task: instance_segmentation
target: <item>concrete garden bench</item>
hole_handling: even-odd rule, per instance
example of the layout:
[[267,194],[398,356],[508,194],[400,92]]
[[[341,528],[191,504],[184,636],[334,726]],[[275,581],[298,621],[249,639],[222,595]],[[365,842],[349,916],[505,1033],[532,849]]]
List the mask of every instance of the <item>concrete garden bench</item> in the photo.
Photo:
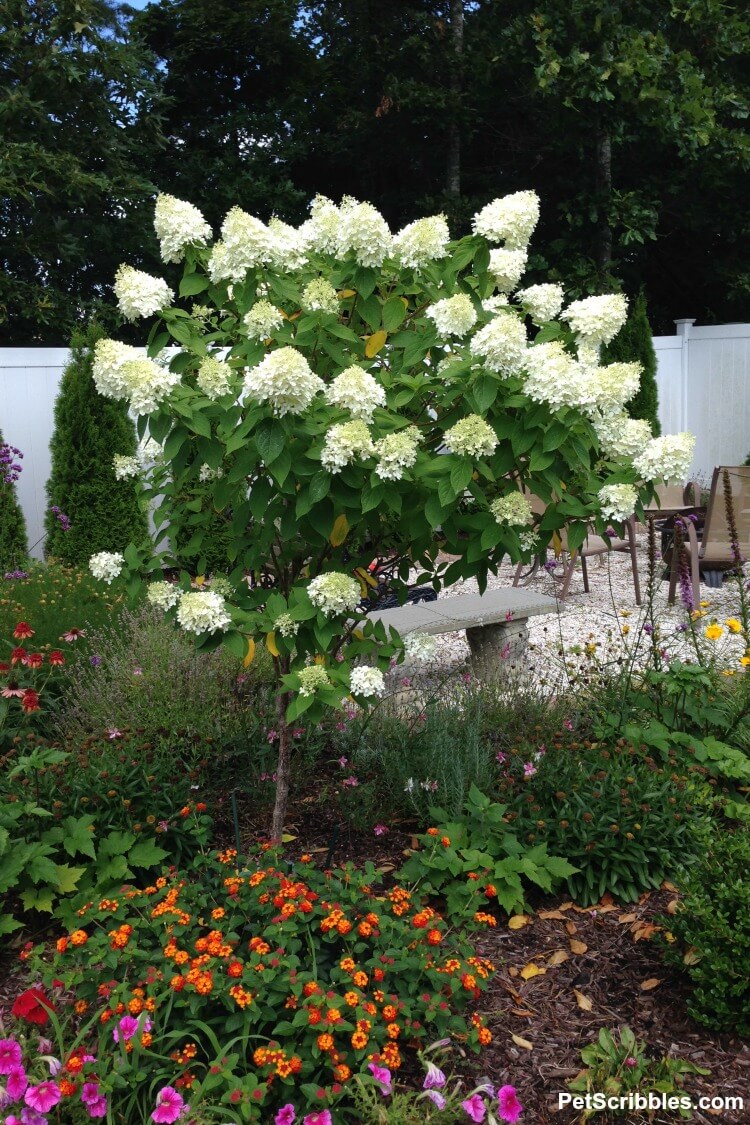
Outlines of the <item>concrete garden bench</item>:
[[554,598],[510,587],[488,590],[483,594],[464,594],[443,598],[428,603],[408,604],[395,608],[372,611],[368,616],[396,629],[402,636],[409,633],[442,634],[465,630],[475,674],[485,680],[497,679],[509,666],[517,662],[526,649],[528,638],[527,620],[532,616],[556,612],[558,607]]

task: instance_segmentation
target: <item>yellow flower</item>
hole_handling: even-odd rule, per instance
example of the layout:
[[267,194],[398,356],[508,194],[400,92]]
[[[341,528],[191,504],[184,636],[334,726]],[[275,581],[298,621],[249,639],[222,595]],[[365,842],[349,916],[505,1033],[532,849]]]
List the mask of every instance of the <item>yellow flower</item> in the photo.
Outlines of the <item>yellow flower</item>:
[[733,669],[725,669],[727,670],[722,670],[722,675],[726,676],[727,677],[731,677],[735,675],[735,670]]
[[750,656],[746,655],[739,659],[739,663],[743,666],[747,667],[750,663]]
[[716,623],[713,623],[705,629],[705,634],[708,639],[714,641],[719,639],[723,634],[723,628]]
[[730,618],[725,621],[726,627],[734,634],[740,633],[742,630],[742,623],[738,619],[734,618]]
[[630,626],[626,624],[621,627],[621,630],[623,635],[627,635],[628,634],[630,630]]
[[703,608],[707,607],[710,605],[710,601],[704,600],[703,600],[699,602],[700,607]]
[[706,615],[705,611],[697,609],[692,612],[691,616],[692,620],[697,620],[701,618]]

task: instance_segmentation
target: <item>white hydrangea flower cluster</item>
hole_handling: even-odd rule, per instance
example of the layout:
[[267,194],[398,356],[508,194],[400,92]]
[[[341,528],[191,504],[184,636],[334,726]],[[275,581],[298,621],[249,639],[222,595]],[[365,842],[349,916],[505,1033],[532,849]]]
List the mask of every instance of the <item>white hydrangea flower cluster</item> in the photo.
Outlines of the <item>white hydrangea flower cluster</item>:
[[522,248],[527,245],[539,219],[539,198],[535,191],[520,191],[492,201],[483,208],[473,217],[472,226],[474,233],[481,235],[493,242],[504,241],[507,248]]
[[489,456],[493,453],[498,444],[497,435],[490,425],[477,414],[471,414],[459,421],[444,434],[444,441],[450,451],[459,455],[474,457]]
[[667,483],[683,482],[688,475],[694,452],[696,440],[695,435],[687,432],[662,436],[650,440],[646,446],[633,460],[634,467],[643,481],[663,480]]
[[196,378],[197,385],[209,399],[215,400],[227,394],[231,389],[230,378],[233,372],[231,367],[225,361],[213,356],[208,356],[201,361]]
[[184,630],[197,634],[226,630],[231,623],[231,619],[226,607],[225,600],[219,593],[209,590],[182,592],[177,610],[177,621]]
[[308,241],[311,247],[319,252],[327,254],[334,254],[338,252],[339,242],[340,214],[339,209],[331,200],[324,196],[317,195],[312,202],[310,219],[302,226],[301,231]]
[[310,281],[303,290],[301,300],[303,309],[309,312],[322,312],[332,314],[337,314],[339,310],[339,299],[335,289],[328,280],[321,276]]
[[473,327],[477,320],[477,313],[469,296],[463,292],[443,299],[428,307],[425,314],[433,320],[441,336],[463,336]]
[[269,252],[271,265],[280,272],[294,273],[301,269],[308,261],[308,250],[306,237],[298,229],[280,220],[275,216],[270,219],[268,226],[270,237],[270,248]]
[[148,317],[168,307],[174,298],[174,292],[163,280],[123,264],[118,269],[115,276],[114,289],[120,311],[126,319],[132,321],[140,317]]
[[343,257],[348,251],[353,251],[357,262],[363,267],[379,267],[392,250],[392,237],[386,221],[376,208],[369,203],[359,201],[350,197],[344,197],[339,212],[338,254]]
[[248,335],[252,339],[262,340],[272,336],[283,324],[283,317],[279,309],[266,299],[256,302],[245,315],[243,319],[243,324]]
[[168,610],[177,604],[182,595],[181,589],[177,586],[167,581],[158,581],[148,584],[146,591],[146,596],[149,603],[166,612]]
[[539,545],[539,537],[533,530],[527,530],[519,533],[518,536],[519,542],[521,549],[525,552],[536,550]]
[[544,283],[530,286],[516,292],[516,297],[522,304],[525,310],[535,324],[542,325],[556,318],[560,312],[565,294],[562,285],[555,283]]
[[376,407],[386,405],[385,390],[372,375],[356,365],[352,365],[339,374],[327,388],[325,392],[325,399],[328,404],[341,407],[366,422],[371,423]]
[[379,460],[375,472],[383,480],[397,480],[402,479],[405,470],[413,466],[417,458],[417,449],[420,439],[418,428],[409,425],[407,428],[387,435],[375,442],[375,451]]
[[516,287],[526,268],[527,262],[527,251],[520,249],[499,248],[490,251],[489,271],[494,278],[496,286],[502,293],[510,293]]
[[123,368],[127,363],[141,358],[142,350],[115,340],[105,338],[97,341],[95,345],[92,372],[97,391],[105,397],[116,399],[127,397],[128,391],[128,384],[123,374]]
[[402,266],[418,270],[430,262],[444,258],[448,252],[447,247],[450,237],[448,225],[444,213],[414,221],[400,230],[393,238],[393,253],[398,263]]
[[299,623],[292,618],[291,614],[287,612],[282,612],[274,619],[274,630],[279,632],[282,637],[287,638],[295,636],[299,628]]
[[499,313],[484,327],[477,332],[471,340],[470,349],[471,353],[481,358],[488,370],[507,375],[517,374],[522,370],[527,349],[527,340],[525,327],[521,319],[513,313]]
[[374,455],[375,447],[366,423],[359,418],[345,423],[334,425],[327,431],[321,457],[321,463],[326,470],[334,474],[356,459],[363,460]]
[[433,658],[437,651],[438,645],[435,637],[429,634],[417,633],[408,633],[403,639],[405,656],[409,659],[420,661],[427,661]]
[[638,497],[634,486],[627,484],[606,485],[600,489],[598,494],[603,518],[621,522],[626,521],[634,512]]
[[576,334],[596,343],[609,343],[627,320],[627,298],[621,294],[607,294],[584,298],[571,303],[562,315]]
[[494,314],[509,307],[509,299],[507,294],[501,293],[497,293],[485,299],[482,303],[482,308],[487,312]]
[[212,574],[210,578],[210,587],[212,591],[219,594],[226,599],[232,597],[235,592],[235,588],[232,583],[226,575],[221,574]]
[[235,206],[227,213],[221,228],[221,240],[214,243],[208,264],[208,273],[214,283],[226,280],[237,282],[243,280],[249,270],[255,267],[266,265],[271,261],[274,248],[274,238],[268,227],[260,220]]
[[369,666],[357,666],[350,671],[350,686],[352,694],[364,697],[383,696],[386,690],[383,673],[379,669]]
[[592,407],[596,400],[596,389],[589,375],[565,349],[559,341],[551,341],[527,349],[525,391],[534,401],[547,403],[554,409],[564,405],[581,408]]
[[315,694],[318,689],[330,685],[331,681],[324,667],[318,664],[313,664],[299,670],[298,675],[301,682],[299,691],[301,696],[311,696]]
[[166,263],[178,263],[183,260],[185,248],[190,244],[204,245],[211,237],[211,229],[200,212],[196,207],[169,194],[160,194],[156,199],[154,225],[159,242],[162,260]]
[[528,498],[522,493],[518,491],[514,491],[506,495],[498,498],[491,503],[490,510],[495,519],[499,523],[506,523],[512,526],[527,527],[533,523],[533,512]]
[[163,459],[164,451],[163,446],[157,442],[150,436],[140,447],[138,451],[138,456],[142,466],[159,462]]
[[118,552],[108,552],[104,551],[92,555],[89,561],[89,568],[94,578],[101,580],[109,585],[121,572],[125,562],[123,554]]
[[638,392],[642,370],[642,364],[635,362],[615,362],[594,368],[591,372],[597,406],[605,413],[619,411]]
[[308,593],[311,603],[327,616],[331,616],[354,610],[361,600],[361,592],[359,583],[350,575],[339,572],[332,571],[317,576],[310,581],[308,588]]
[[131,412],[137,416],[153,413],[170,392],[172,388],[180,382],[180,375],[148,359],[140,358],[124,363],[122,370],[122,376],[126,383],[127,389],[125,397],[129,400]]
[[199,472],[199,481],[204,482],[221,479],[224,475],[224,470],[220,467],[215,469],[204,463],[201,466]]
[[311,369],[305,356],[294,348],[287,346],[269,352],[258,365],[246,373],[244,381],[245,394],[260,402],[270,402],[275,414],[282,416],[289,413],[298,414],[307,409],[317,393],[325,389],[325,384]]
[[137,477],[141,470],[141,462],[138,456],[115,455],[113,459],[113,466],[116,479],[121,480]]
[[634,419],[625,414],[607,414],[595,417],[593,424],[602,448],[610,456],[620,458],[632,458],[650,442],[652,435],[649,423],[643,419]]

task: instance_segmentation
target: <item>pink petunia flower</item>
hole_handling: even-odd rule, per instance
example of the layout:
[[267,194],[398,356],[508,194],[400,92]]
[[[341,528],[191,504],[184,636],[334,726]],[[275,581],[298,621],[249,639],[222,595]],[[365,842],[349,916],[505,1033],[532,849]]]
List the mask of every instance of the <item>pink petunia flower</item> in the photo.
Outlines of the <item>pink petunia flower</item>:
[[274,1119],[274,1125],[292,1125],[296,1117],[296,1112],[294,1106],[289,1102],[278,1111]]
[[446,1104],[446,1099],[437,1089],[427,1089],[426,1095],[436,1106],[440,1110],[444,1109]]
[[86,1103],[86,1108],[90,1118],[102,1118],[106,1116],[108,1109],[108,1103],[105,1095],[101,1094],[98,1098],[92,1100]]
[[333,1120],[330,1111],[326,1109],[321,1111],[307,1114],[303,1120],[303,1125],[333,1125]]
[[446,1083],[447,1079],[445,1073],[433,1063],[429,1062],[427,1065],[427,1074],[422,1085],[424,1089],[442,1088]]
[[119,1044],[121,1034],[123,1040],[128,1041],[133,1038],[138,1029],[138,1019],[132,1016],[123,1016],[116,1027],[112,1030],[113,1040]]
[[100,1088],[98,1082],[94,1081],[84,1082],[81,1092],[81,1101],[85,1104],[97,1100],[100,1096]]
[[473,1122],[478,1123],[484,1121],[486,1114],[486,1105],[482,1098],[479,1094],[474,1094],[460,1103],[462,1107]]
[[15,1066],[8,1071],[6,1081],[6,1092],[13,1102],[21,1098],[28,1087],[29,1081],[23,1066]]
[[174,1087],[164,1086],[157,1095],[156,1106],[151,1115],[152,1121],[166,1125],[171,1125],[180,1117],[185,1106],[184,1100],[179,1092]]
[[381,1067],[374,1063],[370,1063],[368,1067],[377,1083],[380,1084],[383,1096],[387,1096],[391,1094],[392,1090],[392,1078],[391,1071],[387,1068]]
[[0,1074],[7,1075],[11,1069],[21,1065],[22,1061],[22,1050],[20,1044],[14,1039],[2,1039],[0,1042]]
[[52,1081],[43,1081],[38,1084],[27,1088],[24,1095],[24,1100],[30,1108],[41,1113],[48,1113],[60,1100],[62,1096],[58,1084]]
[[518,1121],[523,1111],[523,1107],[517,1097],[516,1089],[510,1085],[504,1085],[498,1090],[499,1113],[500,1119],[512,1125]]

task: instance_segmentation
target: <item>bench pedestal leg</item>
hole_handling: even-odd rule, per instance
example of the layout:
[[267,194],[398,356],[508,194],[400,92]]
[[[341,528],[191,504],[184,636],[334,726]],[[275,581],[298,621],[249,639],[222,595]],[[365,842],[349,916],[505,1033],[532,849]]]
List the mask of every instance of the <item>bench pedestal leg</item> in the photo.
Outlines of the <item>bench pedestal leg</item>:
[[507,676],[511,669],[517,666],[525,653],[529,636],[526,618],[504,622],[466,628],[466,637],[471,653],[472,666],[477,677],[485,681],[492,681]]

